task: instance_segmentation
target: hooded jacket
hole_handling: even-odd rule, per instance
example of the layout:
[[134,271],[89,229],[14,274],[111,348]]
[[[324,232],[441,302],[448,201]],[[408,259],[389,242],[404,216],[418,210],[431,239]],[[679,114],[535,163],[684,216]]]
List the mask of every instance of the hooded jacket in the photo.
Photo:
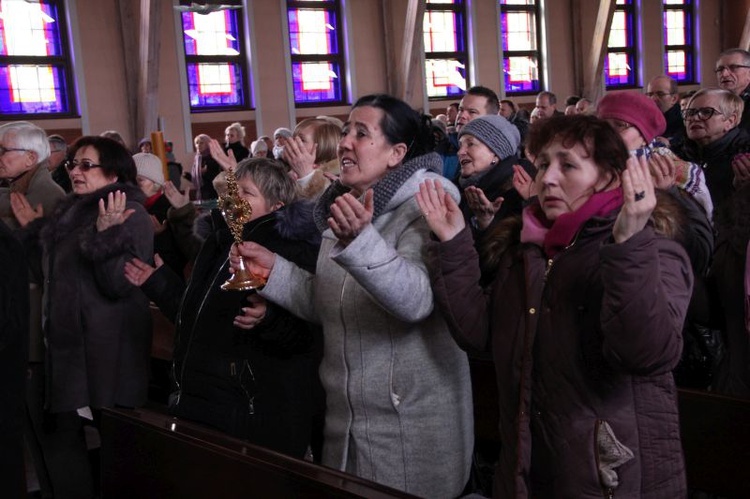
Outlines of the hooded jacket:
[[420,183],[427,179],[439,181],[455,200],[459,197],[455,186],[439,174],[443,163],[437,153],[414,158],[390,172],[374,186],[374,213],[372,222],[346,247],[342,246],[325,223],[328,210],[335,197],[348,190],[337,181],[317,201],[315,218],[324,236],[314,275],[278,256],[262,295],[301,316],[324,326],[324,354],[319,373],[328,399],[322,464],[420,496],[434,498],[459,496],[467,480],[473,444],[473,419],[468,359],[452,340],[442,316],[435,308],[422,252],[430,234],[414,198]]

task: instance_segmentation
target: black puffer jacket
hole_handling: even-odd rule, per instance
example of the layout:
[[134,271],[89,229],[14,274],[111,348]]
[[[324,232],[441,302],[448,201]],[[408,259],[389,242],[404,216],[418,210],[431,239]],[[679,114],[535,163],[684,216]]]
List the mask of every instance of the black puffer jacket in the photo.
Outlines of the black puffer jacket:
[[[187,287],[164,265],[143,286],[144,291],[177,326],[173,371],[176,390],[171,401],[171,410],[175,415],[207,424],[227,433],[293,456],[302,457],[309,443],[314,393],[320,392],[317,374],[322,337],[318,329],[269,302],[266,319],[250,331],[234,327],[233,319],[247,303],[248,292],[224,292],[219,287],[229,276],[228,254],[233,241],[230,231],[218,210],[196,220],[196,230],[206,239],[196,259],[191,279]],[[321,237],[312,221],[312,204],[294,203],[275,212],[249,222],[244,228],[244,240],[256,242],[309,270],[314,270]]]

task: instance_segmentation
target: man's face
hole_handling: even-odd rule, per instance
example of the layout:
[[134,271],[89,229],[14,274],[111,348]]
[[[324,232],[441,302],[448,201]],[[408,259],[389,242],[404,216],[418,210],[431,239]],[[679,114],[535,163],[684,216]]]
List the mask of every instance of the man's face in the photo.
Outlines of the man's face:
[[510,104],[506,102],[502,102],[501,101],[500,106],[499,114],[509,120],[513,113],[513,109]]
[[672,94],[670,90],[670,83],[668,79],[662,78],[656,78],[648,84],[646,94],[659,108],[664,114],[676,103],[679,98],[678,94]]
[[448,106],[446,110],[446,115],[449,123],[455,123],[458,113],[458,109],[454,106]]
[[36,163],[36,155],[33,151],[21,150],[16,142],[16,138],[14,133],[6,133],[0,142],[0,179],[14,179],[32,168]]
[[460,102],[458,113],[456,120],[456,131],[460,132],[463,126],[476,118],[487,114],[486,106],[487,104],[487,97],[476,95],[465,95]]
[[721,57],[717,62],[715,68],[717,78],[718,86],[723,89],[731,91],[737,95],[741,94],[750,83],[750,67],[744,60],[742,54],[731,54]]
[[538,96],[536,99],[536,109],[538,109],[538,114],[541,119],[550,118],[556,110],[554,105],[549,102],[549,96],[545,95],[543,96]]

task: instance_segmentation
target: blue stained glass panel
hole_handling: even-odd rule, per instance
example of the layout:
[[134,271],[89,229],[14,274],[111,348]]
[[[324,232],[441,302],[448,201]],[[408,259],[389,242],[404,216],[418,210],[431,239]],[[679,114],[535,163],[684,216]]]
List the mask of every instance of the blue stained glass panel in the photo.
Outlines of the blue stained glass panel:
[[288,13],[290,46],[292,54],[338,54],[339,43],[336,28],[336,17],[333,11],[317,9],[289,9]]
[[64,113],[70,112],[66,104],[68,100],[64,97],[67,93],[65,74],[64,68],[59,66],[41,65],[1,65],[0,70],[0,113],[9,114]]
[[309,104],[317,103],[336,102],[342,100],[342,95],[339,75],[340,71],[339,65],[333,62],[292,63],[292,73],[295,102]]
[[211,107],[242,106],[245,102],[242,81],[242,71],[239,64],[229,63],[188,63],[187,68],[188,84],[191,107]]
[[503,68],[506,92],[537,92],[541,90],[538,72],[538,67],[535,58],[527,56],[504,57]]

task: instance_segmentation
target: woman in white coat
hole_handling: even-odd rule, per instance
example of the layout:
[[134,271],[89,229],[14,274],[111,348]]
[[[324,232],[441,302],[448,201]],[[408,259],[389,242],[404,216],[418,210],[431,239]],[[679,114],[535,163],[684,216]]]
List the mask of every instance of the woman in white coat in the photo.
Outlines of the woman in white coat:
[[315,220],[324,237],[314,275],[255,244],[244,242],[239,250],[253,271],[269,278],[260,294],[298,315],[324,326],[324,357],[319,371],[327,399],[323,464],[423,497],[454,497],[460,494],[468,479],[473,441],[473,418],[468,360],[452,339],[442,316],[436,309],[422,252],[430,232],[413,197],[425,179],[443,182],[445,190],[458,199],[458,189],[440,175],[442,160],[431,151],[431,136],[426,122],[403,101],[387,95],[373,95],[360,98],[352,109],[337,150],[342,176],[326,190],[315,206]]

